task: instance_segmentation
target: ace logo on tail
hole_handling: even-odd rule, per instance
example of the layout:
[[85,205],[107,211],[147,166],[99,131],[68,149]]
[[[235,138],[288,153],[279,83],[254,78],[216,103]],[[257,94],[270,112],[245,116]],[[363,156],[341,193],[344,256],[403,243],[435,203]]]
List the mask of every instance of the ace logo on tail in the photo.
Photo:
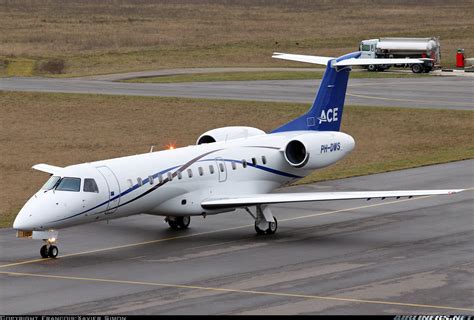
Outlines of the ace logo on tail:
[[324,109],[321,111],[321,113],[320,117],[316,118],[319,120],[319,124],[324,123],[322,122],[327,122],[329,123],[338,121],[338,109],[336,106],[335,108],[331,108],[326,111],[326,113]]

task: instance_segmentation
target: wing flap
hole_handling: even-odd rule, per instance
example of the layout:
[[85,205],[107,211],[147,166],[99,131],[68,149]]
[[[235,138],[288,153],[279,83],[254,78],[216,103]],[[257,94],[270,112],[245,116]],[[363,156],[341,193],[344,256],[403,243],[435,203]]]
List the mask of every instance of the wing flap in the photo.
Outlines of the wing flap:
[[382,198],[388,198],[411,197],[433,195],[441,195],[452,194],[463,191],[465,189],[451,189],[447,190],[418,190],[396,191],[368,191],[346,192],[326,192],[304,193],[263,194],[247,195],[239,197],[225,197],[205,200],[200,205],[205,209],[215,209],[232,208],[245,207],[264,204],[276,204],[281,203],[304,202],[320,201],[343,200],[361,199]]

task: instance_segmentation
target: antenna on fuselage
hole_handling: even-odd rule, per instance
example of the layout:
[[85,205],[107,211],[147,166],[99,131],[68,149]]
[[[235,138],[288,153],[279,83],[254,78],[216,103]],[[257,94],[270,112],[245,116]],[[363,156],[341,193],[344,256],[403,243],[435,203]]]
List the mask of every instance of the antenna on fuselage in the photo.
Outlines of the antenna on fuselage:
[[150,149],[150,153],[152,153],[154,150],[154,145],[151,145]]

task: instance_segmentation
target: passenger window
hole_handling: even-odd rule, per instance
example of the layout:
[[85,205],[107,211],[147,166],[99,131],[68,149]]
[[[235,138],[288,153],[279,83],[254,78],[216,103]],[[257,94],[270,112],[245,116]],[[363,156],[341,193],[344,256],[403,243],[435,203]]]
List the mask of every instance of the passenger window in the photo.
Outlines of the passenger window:
[[142,179],[143,178],[138,177],[137,180],[137,184],[140,186],[143,184]]
[[203,176],[203,172],[204,174],[203,169],[202,167],[198,167],[198,171],[200,176]]
[[193,177],[193,174],[192,169],[187,169],[188,177],[191,178]]
[[86,178],[85,180],[84,178],[84,182],[83,191],[86,192],[90,192],[97,193],[99,192],[98,187],[94,179],[92,179]]
[[177,176],[180,181],[182,179],[182,175],[181,171],[178,171]]
[[71,191],[78,192],[80,191],[81,179],[79,178],[63,177],[56,188],[56,190],[63,191]]
[[256,158],[252,158],[252,162],[255,167],[257,164]]
[[148,177],[150,185],[153,185],[154,184],[154,180],[153,176],[150,176]]
[[214,174],[214,169],[213,165],[209,165],[209,170],[210,174]]
[[242,160],[242,164],[243,168],[246,168],[247,166],[247,161],[246,160]]
[[221,172],[224,172],[225,168],[223,164],[221,163],[219,163],[219,167]]
[[236,170],[236,164],[233,160],[231,163],[231,165],[233,170]]
[[262,163],[265,164],[267,163],[266,157],[264,156],[262,156]]

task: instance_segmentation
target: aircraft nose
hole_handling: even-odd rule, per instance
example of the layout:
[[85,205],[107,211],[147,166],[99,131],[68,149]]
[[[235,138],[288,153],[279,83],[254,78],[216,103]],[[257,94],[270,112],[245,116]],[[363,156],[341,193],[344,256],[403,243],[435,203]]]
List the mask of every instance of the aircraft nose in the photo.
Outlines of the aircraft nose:
[[25,231],[29,230],[30,227],[28,221],[28,215],[23,208],[18,214],[14,221],[13,225],[13,229],[19,230],[23,230]]
[[[40,192],[31,197],[25,204],[19,212],[13,224],[13,228],[17,230],[28,231],[37,231],[56,227],[54,220],[58,219],[61,209],[58,209],[58,203],[59,201],[54,193],[50,193]],[[63,207],[62,210],[67,209]]]
[[27,231],[32,231],[33,229],[38,227],[37,224],[37,214],[34,214],[34,208],[32,205],[32,200],[29,200],[23,207],[17,215],[17,216],[14,221],[13,225],[13,229]]

